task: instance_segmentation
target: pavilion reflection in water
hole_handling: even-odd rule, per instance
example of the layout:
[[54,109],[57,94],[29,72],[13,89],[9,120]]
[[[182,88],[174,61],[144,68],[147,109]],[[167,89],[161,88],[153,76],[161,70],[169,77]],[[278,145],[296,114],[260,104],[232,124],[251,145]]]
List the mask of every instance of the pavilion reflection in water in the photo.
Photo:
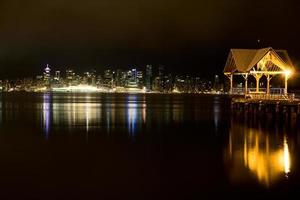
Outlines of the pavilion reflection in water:
[[226,150],[226,160],[228,164],[229,175],[232,181],[239,182],[247,182],[251,177],[255,176],[258,181],[264,185],[269,186],[283,177],[287,178],[291,169],[291,157],[289,147],[290,146],[288,138],[285,134],[281,135],[276,133],[271,133],[265,132],[259,129],[247,127],[233,123],[229,135],[229,139],[228,146]]

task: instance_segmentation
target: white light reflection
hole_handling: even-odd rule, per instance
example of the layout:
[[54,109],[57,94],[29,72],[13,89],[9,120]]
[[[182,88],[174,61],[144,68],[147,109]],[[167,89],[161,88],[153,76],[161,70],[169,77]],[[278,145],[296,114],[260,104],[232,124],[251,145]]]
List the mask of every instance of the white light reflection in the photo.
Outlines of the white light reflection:
[[89,102],[88,101],[85,105],[85,111],[86,125],[86,130],[88,133],[89,129],[90,117],[90,108],[91,106]]
[[213,106],[214,123],[214,124],[216,132],[217,131],[219,126],[220,120],[220,115],[221,109],[220,104],[219,97],[214,97]]
[[51,113],[50,106],[50,94],[48,93],[44,93],[43,98],[43,122],[44,132],[46,136],[47,139],[49,134],[50,120],[50,111]]
[[142,114],[143,123],[146,123],[146,107],[147,107],[146,103],[143,103]]
[[127,121],[129,132],[131,135],[135,135],[135,132],[137,120],[137,107],[136,96],[130,96],[128,97],[127,106]]

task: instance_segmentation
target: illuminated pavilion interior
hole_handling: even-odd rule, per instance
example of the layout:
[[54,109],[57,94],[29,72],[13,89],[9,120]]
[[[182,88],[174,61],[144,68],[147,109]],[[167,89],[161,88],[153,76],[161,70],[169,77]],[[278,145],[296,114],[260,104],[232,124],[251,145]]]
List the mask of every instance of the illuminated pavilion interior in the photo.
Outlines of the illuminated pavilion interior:
[[[288,83],[287,83],[294,70],[294,67],[288,54],[286,50],[275,50],[270,47],[269,48],[257,49],[231,49],[224,69],[224,74],[229,78],[230,82],[230,93],[233,94],[233,75],[240,75],[244,77],[245,82],[244,86],[245,91],[245,95],[250,93],[259,94],[270,95],[270,81],[274,76],[279,75],[284,75],[284,95],[287,95]],[[248,86],[248,76],[253,76],[256,81],[256,87],[255,91],[249,91]],[[267,79],[267,87],[265,92],[260,91],[259,85],[260,79],[265,75]]]

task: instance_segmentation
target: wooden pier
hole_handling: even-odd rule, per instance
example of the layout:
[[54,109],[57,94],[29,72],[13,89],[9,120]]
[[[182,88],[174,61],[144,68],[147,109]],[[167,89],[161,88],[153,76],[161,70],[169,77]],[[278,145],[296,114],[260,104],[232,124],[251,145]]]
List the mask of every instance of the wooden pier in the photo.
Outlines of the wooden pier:
[[233,97],[231,101],[231,108],[234,110],[241,110],[260,113],[275,113],[288,114],[295,113],[300,115],[300,99],[290,98],[285,99],[263,98],[254,98],[256,99],[247,98],[245,96],[241,97]]

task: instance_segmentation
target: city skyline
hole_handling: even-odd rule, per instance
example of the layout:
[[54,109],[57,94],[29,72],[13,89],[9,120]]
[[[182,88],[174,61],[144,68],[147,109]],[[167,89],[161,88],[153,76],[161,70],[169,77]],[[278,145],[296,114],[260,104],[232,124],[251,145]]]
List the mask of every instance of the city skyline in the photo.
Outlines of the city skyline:
[[79,73],[75,70],[71,68],[62,71],[57,68],[52,67],[47,63],[42,72],[32,77],[20,77],[14,80],[5,79],[0,81],[1,90],[8,92],[16,91],[39,92],[51,91],[58,92],[65,92],[69,91],[76,92],[99,92],[144,93],[154,92],[159,93],[187,93],[224,92],[224,85],[220,79],[219,75],[215,75],[211,81],[197,76],[185,75],[180,75],[174,74],[168,70],[162,65],[156,67],[152,65],[147,65],[143,68],[114,69],[108,68],[103,71],[96,71],[95,69]]

